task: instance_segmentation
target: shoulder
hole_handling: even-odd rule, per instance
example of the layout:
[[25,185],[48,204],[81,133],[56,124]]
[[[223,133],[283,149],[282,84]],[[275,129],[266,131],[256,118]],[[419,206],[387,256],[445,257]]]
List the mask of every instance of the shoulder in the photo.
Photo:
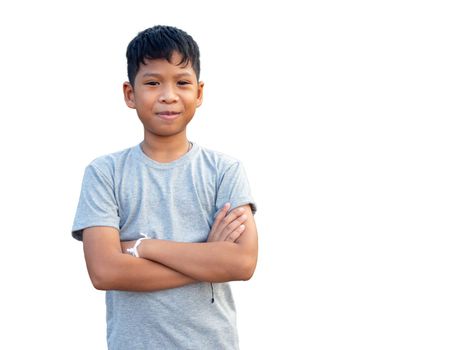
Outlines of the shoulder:
[[128,158],[134,147],[130,147],[119,151],[103,155],[96,158],[89,163],[86,169],[96,171],[102,175],[109,178],[113,178],[115,174],[122,166]]
[[232,167],[237,167],[241,166],[240,160],[230,155],[228,155],[222,152],[199,146],[199,157],[200,161],[204,163],[205,165],[213,168],[218,172],[222,173],[226,171]]

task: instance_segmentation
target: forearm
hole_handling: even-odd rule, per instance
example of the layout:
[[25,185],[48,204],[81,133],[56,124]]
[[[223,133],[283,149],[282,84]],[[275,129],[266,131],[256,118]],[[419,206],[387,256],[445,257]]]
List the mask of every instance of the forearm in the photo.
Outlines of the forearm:
[[250,278],[253,272],[256,261],[252,261],[252,256],[246,252],[239,244],[230,242],[187,243],[152,239],[143,241],[139,248],[139,253],[142,258],[148,259],[162,264],[170,268],[199,281],[212,282],[223,282],[237,280],[246,280]]
[[105,290],[144,291],[155,291],[179,287],[196,282],[195,280],[181,273],[161,264],[149,260],[138,258],[125,254],[121,254],[113,259],[111,263],[101,269],[100,277],[93,281],[94,286],[98,289]]
[[178,287],[195,282],[195,280],[181,273],[161,264],[149,260],[137,258],[122,252],[119,239],[118,231],[109,227],[93,227],[85,230],[83,236],[83,246],[88,272],[94,287],[101,290],[149,291],[154,291]]

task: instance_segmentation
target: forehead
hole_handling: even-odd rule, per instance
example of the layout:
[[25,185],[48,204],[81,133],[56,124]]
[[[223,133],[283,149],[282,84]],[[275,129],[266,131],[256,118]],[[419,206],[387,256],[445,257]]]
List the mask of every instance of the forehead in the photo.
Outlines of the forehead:
[[195,76],[196,74],[194,70],[190,61],[182,64],[182,57],[178,52],[174,52],[171,57],[169,61],[164,58],[156,59],[145,59],[143,64],[140,65],[137,75],[141,76],[150,74],[165,75],[182,75],[191,75]]

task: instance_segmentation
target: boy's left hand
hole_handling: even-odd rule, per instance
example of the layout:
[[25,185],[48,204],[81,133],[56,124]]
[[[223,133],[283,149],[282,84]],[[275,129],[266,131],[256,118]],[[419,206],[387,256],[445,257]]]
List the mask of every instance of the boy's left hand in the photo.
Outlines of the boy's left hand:
[[237,208],[233,210],[228,214],[227,214],[230,207],[230,203],[227,203],[218,214],[216,217],[210,232],[208,238],[207,242],[224,241],[235,242],[241,236],[245,229],[245,225],[242,224],[248,219],[243,208]]

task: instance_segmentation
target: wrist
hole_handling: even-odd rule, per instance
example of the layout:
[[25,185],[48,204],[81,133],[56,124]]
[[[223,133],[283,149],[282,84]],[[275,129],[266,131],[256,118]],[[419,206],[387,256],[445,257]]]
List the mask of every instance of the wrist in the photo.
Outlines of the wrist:
[[138,247],[138,253],[140,258],[146,258],[145,252],[146,253],[145,249],[147,246],[147,244],[150,239],[145,239],[141,241]]
[[140,257],[149,260],[160,263],[159,259],[161,258],[161,252],[167,249],[164,245],[165,241],[152,238],[142,241],[138,248],[138,252]]
[[137,239],[133,247],[125,249],[127,250],[125,251],[135,257],[139,258],[141,257],[140,252],[141,247],[140,249],[141,244],[144,240],[148,240],[150,239],[147,234],[143,233],[141,233],[142,238]]

